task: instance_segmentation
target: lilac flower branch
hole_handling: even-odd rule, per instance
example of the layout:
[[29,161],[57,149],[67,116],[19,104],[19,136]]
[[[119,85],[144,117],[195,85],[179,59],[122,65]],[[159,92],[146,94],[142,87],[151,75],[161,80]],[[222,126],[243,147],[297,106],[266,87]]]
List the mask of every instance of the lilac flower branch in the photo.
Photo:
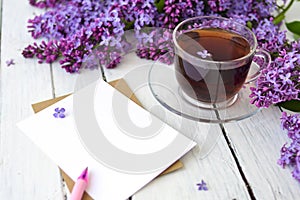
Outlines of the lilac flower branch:
[[287,115],[287,113],[283,112],[281,119],[281,125],[284,130],[287,130],[288,137],[292,140],[288,147],[286,143],[281,149],[281,156],[279,160],[278,159],[278,164],[284,168],[287,166],[289,166],[293,168],[292,175],[294,178],[300,182],[300,114],[291,115]]
[[[174,28],[181,21],[189,17],[201,15],[219,15],[227,17],[233,17],[241,22],[245,21],[250,22],[254,25],[262,18],[270,15],[274,2],[263,3],[253,2],[238,2],[233,4],[230,0],[221,0],[216,1],[189,0],[185,1],[179,0],[162,0],[158,1],[150,0],[145,1],[137,0],[130,1],[126,0],[103,1],[89,0],[72,0],[68,1],[58,0],[47,0],[41,1],[29,0],[32,5],[42,8],[47,7],[52,8],[43,14],[30,19],[28,27],[33,38],[45,38],[50,41],[55,40],[53,43],[43,42],[39,45],[36,44],[30,45],[24,49],[23,55],[27,58],[37,57],[40,63],[45,62],[50,63],[59,59],[62,66],[68,72],[73,73],[78,71],[82,63],[97,45],[112,46],[115,42],[120,43],[119,37],[126,30],[132,27],[137,31],[146,26],[155,26],[165,28]],[[171,48],[168,44],[153,44],[152,50],[141,49],[137,51],[138,55],[145,58],[154,60]],[[96,29],[88,28],[99,19],[105,19],[111,22],[102,22],[105,30],[95,33]],[[115,51],[112,55],[120,54],[122,45],[118,45]],[[76,46],[67,45],[74,41]],[[82,29],[88,32],[82,34]],[[96,38],[95,34],[101,34]],[[112,34],[117,37],[114,40]],[[110,67],[115,65],[108,65]]]
[[262,69],[262,75],[258,79],[255,87],[250,88],[252,92],[250,96],[252,98],[251,103],[252,103],[259,107],[268,107],[271,105],[295,99],[299,100],[300,84],[299,86],[300,76],[300,72],[299,68],[300,62],[300,54],[297,50],[292,48],[290,52],[286,52],[285,48],[281,53],[280,51],[280,56],[275,59],[268,68]]

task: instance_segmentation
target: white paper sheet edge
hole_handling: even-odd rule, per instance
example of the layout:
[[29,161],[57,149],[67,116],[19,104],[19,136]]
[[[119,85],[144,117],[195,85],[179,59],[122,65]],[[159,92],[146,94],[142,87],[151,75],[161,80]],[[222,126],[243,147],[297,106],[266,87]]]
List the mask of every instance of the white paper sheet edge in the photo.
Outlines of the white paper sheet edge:
[[[73,94],[49,107],[17,124],[20,129],[46,154],[64,171],[75,181],[83,169],[88,166],[90,175],[89,185],[87,191],[92,198],[97,199],[105,199],[124,200],[131,196],[162,172],[164,169],[146,174],[131,174],[119,172],[105,166],[93,158],[86,150],[79,139],[73,117]],[[101,104],[98,104],[94,107],[98,109],[102,106],[107,107],[112,101],[112,94],[118,93],[118,98],[125,100],[128,98],[121,94],[104,81],[100,80],[97,87],[97,93],[95,102],[97,102],[97,98],[101,98]],[[66,118],[62,119],[54,118],[53,115],[55,107],[64,107],[66,110]],[[180,134],[183,140],[190,140],[169,126],[165,124],[162,133],[165,131],[172,135]],[[195,146],[194,142],[190,141],[190,146],[187,147],[185,151],[178,155],[175,155],[172,159],[173,163]],[[143,113],[141,119],[146,116],[147,111],[135,104],[134,108],[140,111],[136,113]],[[109,124],[109,126],[114,127],[114,131],[117,130],[114,124]],[[112,116],[108,112],[107,117]],[[102,93],[104,89],[107,93]],[[147,152],[147,148],[143,151]]]

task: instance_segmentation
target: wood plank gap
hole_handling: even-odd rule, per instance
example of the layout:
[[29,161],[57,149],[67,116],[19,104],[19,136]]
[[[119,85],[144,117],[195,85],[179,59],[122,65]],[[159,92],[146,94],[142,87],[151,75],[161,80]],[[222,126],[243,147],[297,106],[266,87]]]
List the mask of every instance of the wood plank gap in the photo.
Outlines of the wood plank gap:
[[55,98],[56,98],[55,91],[54,77],[53,72],[53,66],[54,65],[50,64],[50,71],[51,81],[52,93],[52,97]]
[[[224,138],[232,155],[237,166],[239,172],[246,187],[251,199],[254,200],[256,200],[256,198],[250,184],[249,183],[245,174],[243,171],[238,159],[235,153],[233,146],[231,144],[229,137],[228,137],[224,127],[223,124],[220,123],[219,126],[222,132]],[[221,119],[219,114],[217,110],[215,110],[215,113],[217,117],[219,120]]]
[[101,75],[104,81],[107,82],[107,81],[104,70],[102,65],[100,63],[100,67]]
[[235,153],[234,149],[231,144],[229,137],[228,137],[224,127],[223,124],[219,124],[220,127],[222,131],[222,133],[224,137],[230,151],[232,155],[237,166],[239,172],[246,187],[251,199],[254,200],[256,200],[256,198],[250,184],[249,183],[246,176],[243,171],[238,159]]
[[61,173],[60,172],[61,180],[61,190],[63,195],[62,199],[64,200],[68,200],[68,194],[67,190],[68,190],[66,183]]

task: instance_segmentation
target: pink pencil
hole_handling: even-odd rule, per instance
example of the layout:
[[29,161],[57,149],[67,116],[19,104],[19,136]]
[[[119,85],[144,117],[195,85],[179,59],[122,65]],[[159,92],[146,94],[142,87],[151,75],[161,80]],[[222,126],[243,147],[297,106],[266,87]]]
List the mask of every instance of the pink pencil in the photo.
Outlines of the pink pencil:
[[73,188],[72,193],[70,199],[71,200],[81,200],[84,192],[88,184],[88,166],[81,174],[78,178]]

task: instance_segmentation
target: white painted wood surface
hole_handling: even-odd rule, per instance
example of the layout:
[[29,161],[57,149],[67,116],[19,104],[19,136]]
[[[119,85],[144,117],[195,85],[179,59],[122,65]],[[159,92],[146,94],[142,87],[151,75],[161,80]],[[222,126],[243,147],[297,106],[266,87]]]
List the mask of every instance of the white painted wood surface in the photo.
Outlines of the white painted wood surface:
[[[17,122],[32,114],[33,112],[30,105],[35,102],[47,99],[52,98],[51,74],[49,65],[40,65],[34,60],[24,59],[21,53],[23,48],[28,44],[33,41],[28,33],[26,29],[27,19],[31,18],[36,9],[32,8],[27,1],[9,0],[3,0],[1,41],[1,119],[0,142],[0,199],[14,200],[47,199],[63,199],[63,195],[61,179],[58,169],[34,144],[19,131],[15,125]],[[9,67],[6,66],[6,60],[14,59],[16,64]]]
[[251,118],[235,123],[229,123],[224,125],[227,134],[235,151],[244,173],[247,178],[256,198],[259,199],[299,199],[300,195],[300,184],[291,175],[291,171],[288,169],[283,170],[280,166],[276,164],[280,156],[280,150],[283,145],[290,140],[285,133],[280,127],[280,121],[281,113],[279,109],[280,108],[273,107],[264,110]]
[[[275,107],[264,110],[253,117],[239,122],[224,124],[225,137],[220,126],[194,122],[189,120],[182,120],[177,116],[163,109],[152,96],[147,85],[140,85],[146,78],[145,74],[135,78],[129,78],[134,66],[138,68],[151,62],[141,60],[131,55],[124,58],[121,65],[115,69],[105,70],[105,76],[108,81],[124,77],[145,107],[158,115],[169,124],[175,128],[180,129],[183,133],[199,142],[199,146],[182,158],[185,167],[173,173],[158,178],[146,186],[133,196],[134,200],[175,199],[253,199],[248,190],[245,181],[249,184],[254,197],[258,199],[300,199],[300,184],[292,178],[289,169],[282,169],[276,164],[281,146],[289,140],[279,125],[280,111]],[[21,54],[22,49],[33,41],[26,29],[26,21],[40,11],[30,6],[27,0],[22,1],[14,0],[2,0],[1,58],[1,64],[0,79],[1,83],[0,112],[1,125],[0,134],[0,199],[19,200],[64,199],[64,190],[58,168],[15,127],[15,123],[33,113],[29,104],[73,92],[75,83],[78,75],[71,75],[64,72],[58,64],[48,65],[39,65],[36,60],[24,59]],[[197,191],[196,185],[202,179],[208,183],[209,192]],[[300,14],[295,7],[300,8],[298,1],[291,13],[289,19],[300,19]],[[14,59],[16,64],[9,67],[5,65],[5,60]],[[213,139],[203,145],[207,137]],[[206,156],[202,152],[209,152]],[[184,127],[179,126],[184,123]]]

